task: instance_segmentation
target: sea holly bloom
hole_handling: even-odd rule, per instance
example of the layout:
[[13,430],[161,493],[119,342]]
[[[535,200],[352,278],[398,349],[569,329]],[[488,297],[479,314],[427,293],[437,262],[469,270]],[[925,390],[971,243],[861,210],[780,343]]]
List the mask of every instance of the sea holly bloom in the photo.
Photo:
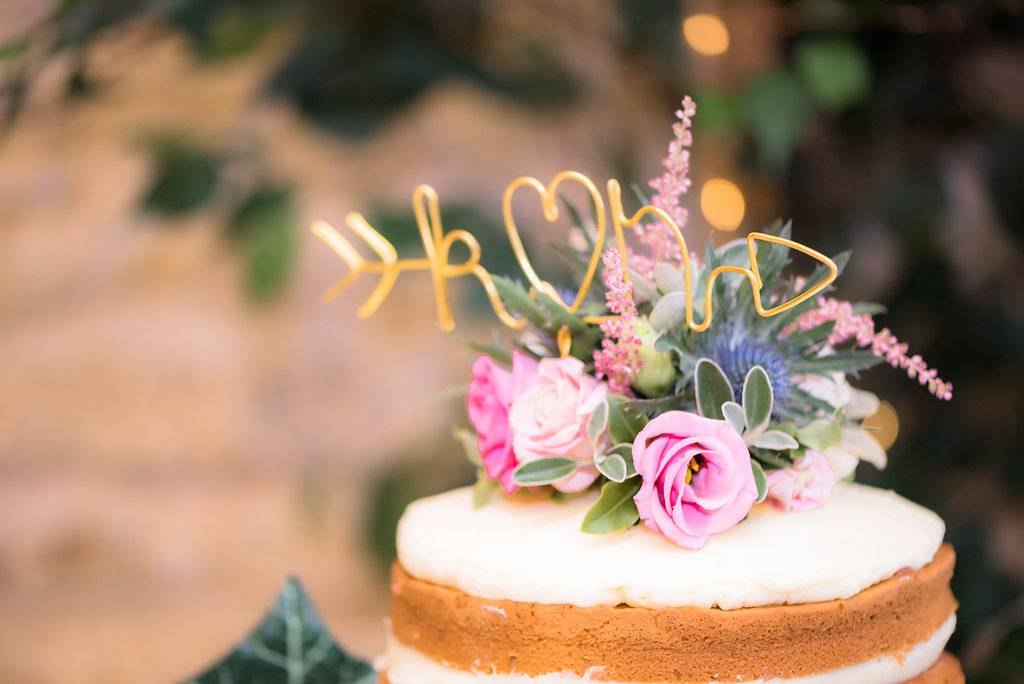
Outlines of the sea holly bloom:
[[777,508],[786,512],[810,510],[820,507],[827,501],[837,480],[836,476],[826,456],[814,450],[808,450],[803,458],[796,462],[791,468],[767,472],[768,492],[768,500]]
[[603,444],[592,444],[587,433],[587,426],[592,415],[607,399],[607,386],[586,373],[584,364],[575,358],[547,358],[540,361],[534,382],[513,400],[508,416],[508,423],[512,436],[512,448],[519,463],[554,457],[569,458],[580,463],[573,473],[553,483],[556,489],[568,493],[582,491],[591,485],[598,477],[598,472],[594,466],[595,449],[603,448]]
[[467,414],[477,434],[479,452],[487,476],[500,482],[506,493],[513,493],[517,489],[512,479],[513,473],[519,462],[513,450],[512,434],[509,425],[509,411],[513,401],[530,387],[537,375],[538,362],[518,351],[513,353],[513,364],[511,372],[498,367],[490,356],[479,355],[472,364],[472,377],[467,394]]
[[651,420],[636,437],[632,449],[635,469],[642,478],[642,485],[634,500],[641,519],[648,528],[665,536],[680,546],[692,549],[701,549],[710,535],[725,531],[744,519],[758,497],[747,445],[727,421],[710,419],[684,411],[668,411]]

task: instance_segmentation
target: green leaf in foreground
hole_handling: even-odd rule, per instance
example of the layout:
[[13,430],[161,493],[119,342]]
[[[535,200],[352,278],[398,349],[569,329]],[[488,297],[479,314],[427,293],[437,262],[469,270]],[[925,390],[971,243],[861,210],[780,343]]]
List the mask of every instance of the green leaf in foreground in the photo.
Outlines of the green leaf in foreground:
[[754,366],[746,375],[742,393],[742,402],[748,430],[753,433],[759,433],[765,429],[771,417],[774,399],[772,387],[767,373],[762,366]]
[[629,409],[626,404],[627,400],[623,397],[616,395],[609,395],[608,400],[609,415],[608,420],[608,430],[610,439],[617,444],[627,443],[631,444],[647,422],[646,418],[641,414]]
[[756,503],[763,502],[767,497],[768,490],[767,477],[762,467],[758,461],[752,458],[750,461],[755,483],[757,490],[757,496]]
[[514,471],[513,479],[516,484],[523,486],[536,486],[549,484],[572,474],[578,466],[577,462],[571,459],[558,457],[535,460],[521,465]]
[[639,490],[642,484],[641,478],[635,477],[621,483],[609,482],[603,485],[600,496],[585,516],[581,528],[583,532],[593,534],[605,534],[629,528],[636,524],[640,518],[633,498]]
[[220,661],[198,676],[190,680],[185,684],[220,684],[224,682],[259,682],[266,684],[376,684],[377,676],[370,664],[343,651],[323,624],[309,598],[296,578],[290,576],[265,618],[248,636]]
[[721,367],[709,358],[702,358],[696,363],[695,374],[695,384],[698,409],[699,413],[706,418],[723,419],[721,407],[724,403],[734,401],[734,394],[730,382]]
[[482,469],[478,471],[477,480],[474,486],[472,500],[474,510],[478,510],[486,505],[499,487],[498,481],[490,479]]

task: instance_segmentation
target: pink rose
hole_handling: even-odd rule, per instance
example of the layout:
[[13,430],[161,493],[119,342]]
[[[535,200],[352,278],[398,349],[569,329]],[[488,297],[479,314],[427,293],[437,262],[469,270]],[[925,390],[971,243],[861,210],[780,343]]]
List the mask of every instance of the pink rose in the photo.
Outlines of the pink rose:
[[510,407],[514,399],[525,391],[532,383],[537,373],[538,365],[536,361],[518,352],[513,352],[513,366],[511,372],[498,367],[489,356],[479,355],[472,364],[472,378],[469,386],[467,400],[467,412],[478,438],[478,448],[487,476],[499,481],[506,493],[512,493],[516,488],[512,481],[513,472],[518,464],[514,451],[508,417]]
[[605,401],[607,394],[606,385],[587,374],[583,363],[575,358],[541,359],[535,383],[521,395],[515,398],[509,413],[509,422],[512,430],[514,451],[520,463],[551,457],[564,457],[578,461],[580,465],[574,473],[554,483],[554,487],[564,492],[577,492],[589,487],[599,475],[593,463],[595,453],[587,434],[587,424],[597,407]]
[[634,498],[640,517],[648,528],[687,548],[700,549],[710,535],[729,529],[745,518],[758,496],[747,446],[727,421],[710,419],[682,411],[669,411],[651,420],[635,439],[632,449],[634,464],[643,481],[641,488]]
[[837,480],[826,456],[816,451],[808,450],[803,458],[788,469],[767,472],[768,497],[776,508],[786,511],[810,510],[822,506],[828,499]]

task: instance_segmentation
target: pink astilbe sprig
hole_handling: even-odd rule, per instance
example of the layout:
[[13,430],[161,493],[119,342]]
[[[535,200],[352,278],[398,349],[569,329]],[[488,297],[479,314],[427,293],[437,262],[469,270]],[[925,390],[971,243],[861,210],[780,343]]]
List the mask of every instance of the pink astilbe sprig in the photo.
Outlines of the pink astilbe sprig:
[[600,349],[594,352],[595,371],[598,377],[607,379],[610,392],[630,396],[633,379],[643,364],[639,356],[641,341],[635,330],[637,312],[632,285],[627,281],[621,255],[617,249],[609,249],[603,253],[602,279],[606,287],[606,303],[610,311],[618,317],[600,323],[600,328],[604,335]]
[[[651,201],[653,206],[665,211],[682,231],[688,220],[688,210],[680,204],[680,198],[687,193],[691,186],[690,171],[690,148],[693,142],[692,120],[696,112],[696,103],[687,95],[682,101],[680,109],[675,112],[676,120],[672,128],[674,136],[668,147],[668,153],[662,161],[664,172],[658,177],[649,181],[649,186],[656,192]],[[669,226],[660,220],[654,223],[640,224],[635,228],[638,240],[648,248],[654,261],[677,260],[681,258],[679,246]]]
[[927,385],[930,392],[941,400],[951,400],[953,393],[953,385],[940,379],[936,369],[928,367],[920,355],[908,355],[909,345],[901,342],[886,328],[876,332],[873,318],[867,314],[855,314],[851,302],[822,297],[819,301],[819,307],[800,316],[795,325],[801,329],[809,329],[830,321],[835,321],[835,326],[828,340],[829,345],[834,346],[853,339],[859,347],[868,348],[877,356],[884,359],[893,367],[904,369],[910,378],[916,378],[921,385]]

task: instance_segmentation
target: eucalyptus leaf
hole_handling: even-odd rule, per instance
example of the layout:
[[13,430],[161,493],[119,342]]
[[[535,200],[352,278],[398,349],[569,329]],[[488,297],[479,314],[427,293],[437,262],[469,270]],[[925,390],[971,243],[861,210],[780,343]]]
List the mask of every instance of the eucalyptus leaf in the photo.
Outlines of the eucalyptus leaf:
[[685,281],[682,271],[667,263],[659,263],[654,266],[654,276],[657,287],[664,293],[681,292],[685,292]]
[[807,425],[797,429],[796,438],[800,444],[817,451],[823,451],[838,444],[841,439],[841,430],[838,421],[822,419],[812,421]]
[[612,481],[618,483],[624,482],[627,479],[628,473],[626,461],[621,455],[614,453],[610,453],[597,460],[595,464],[598,471],[607,478]]
[[755,459],[751,457],[750,462],[757,491],[757,498],[755,503],[760,503],[767,499],[768,489],[767,477],[760,463]]
[[488,477],[482,469],[477,472],[477,480],[474,486],[472,496],[472,501],[474,510],[478,510],[486,505],[499,487],[499,482]]
[[764,368],[758,365],[749,370],[745,379],[742,394],[742,404],[749,432],[758,433],[764,430],[770,420],[773,408],[774,398],[771,383],[768,375]]
[[376,684],[378,676],[370,664],[343,651],[323,624],[309,598],[296,578],[291,576],[285,583],[278,597],[263,621],[250,632],[232,651],[202,674],[190,680],[185,684],[221,684],[225,682],[259,682],[266,684]]
[[590,444],[596,448],[605,432],[608,426],[609,412],[608,402],[604,400],[595,410],[588,421],[587,428],[588,437]]
[[517,484],[523,486],[537,486],[549,484],[572,474],[577,469],[578,463],[571,459],[560,457],[540,459],[528,462],[517,467],[513,474],[513,481]]
[[713,360],[706,358],[702,358],[696,363],[695,374],[695,387],[698,411],[704,417],[715,419],[723,419],[722,408],[723,403],[735,401],[734,395],[730,382],[722,369]]
[[642,479],[633,477],[621,483],[613,482],[608,482],[603,485],[598,499],[585,516],[581,528],[583,532],[593,534],[604,534],[630,528],[640,520],[637,508],[634,502],[634,497],[642,485]]
[[796,439],[784,432],[779,430],[768,430],[760,435],[753,441],[752,445],[759,448],[777,451],[796,449],[800,447]]
[[722,404],[721,409],[725,418],[739,435],[743,435],[747,428],[745,415],[742,407],[734,401],[730,401]]
[[672,330],[681,327],[685,320],[687,297],[685,292],[670,292],[657,300],[649,316],[649,323],[658,331]]
[[647,421],[646,417],[636,411],[630,410],[627,405],[628,401],[623,397],[616,395],[609,395],[608,400],[609,411],[608,428],[609,436],[613,443],[619,444],[624,443],[632,444],[637,435],[643,428]]
[[467,459],[472,465],[479,467],[483,467],[483,462],[479,453],[477,436],[470,430],[463,428],[454,428],[452,433],[454,437],[462,446]]

